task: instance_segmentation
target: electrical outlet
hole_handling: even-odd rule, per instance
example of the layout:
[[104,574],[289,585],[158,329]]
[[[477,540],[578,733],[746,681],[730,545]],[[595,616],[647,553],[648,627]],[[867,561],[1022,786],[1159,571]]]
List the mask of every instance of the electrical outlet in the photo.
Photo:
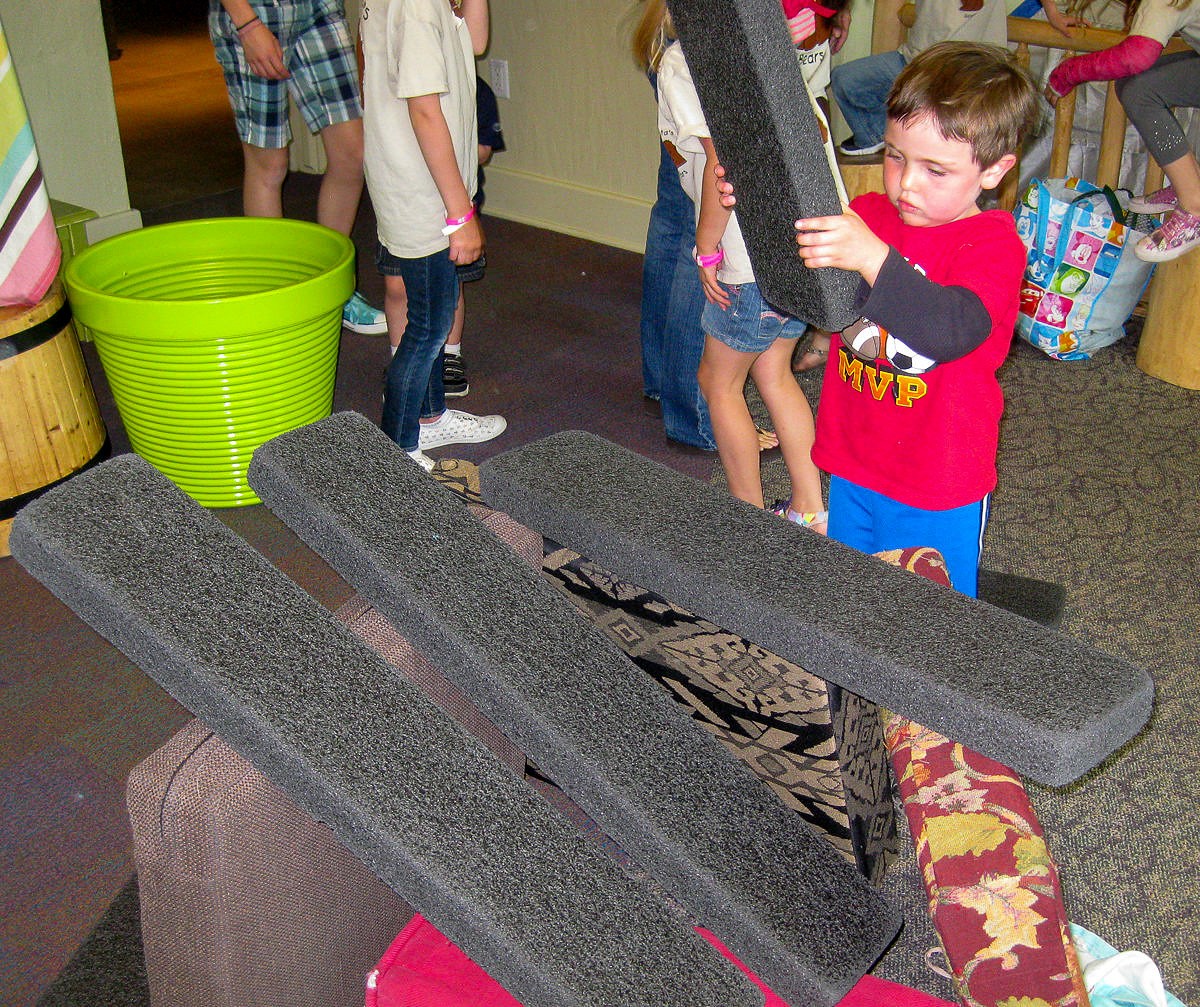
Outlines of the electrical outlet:
[[492,88],[498,98],[510,99],[508,61],[500,59],[489,59],[490,81]]

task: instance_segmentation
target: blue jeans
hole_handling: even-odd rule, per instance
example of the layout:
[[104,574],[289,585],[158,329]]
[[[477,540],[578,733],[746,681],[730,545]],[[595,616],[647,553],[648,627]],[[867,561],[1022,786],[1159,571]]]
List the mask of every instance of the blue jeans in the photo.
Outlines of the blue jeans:
[[650,215],[644,264],[640,328],[644,394],[661,402],[665,432],[670,439],[711,450],[716,447],[707,406],[698,386],[697,371],[704,344],[700,316],[706,302],[691,253],[695,235],[695,208],[679,182],[677,170],[665,147],[661,145],[656,201]]
[[403,277],[407,294],[407,325],[399,347],[388,366],[381,429],[407,452],[418,448],[420,418],[440,415],[445,409],[442,360],[443,347],[452,325],[459,287],[455,266],[444,249],[423,258],[405,259],[393,256],[380,246],[376,263],[383,274]]
[[886,105],[891,86],[907,61],[897,50],[872,55],[834,66],[831,73],[831,88],[838,106],[847,124],[852,129],[854,147],[866,147],[883,142],[886,123]]

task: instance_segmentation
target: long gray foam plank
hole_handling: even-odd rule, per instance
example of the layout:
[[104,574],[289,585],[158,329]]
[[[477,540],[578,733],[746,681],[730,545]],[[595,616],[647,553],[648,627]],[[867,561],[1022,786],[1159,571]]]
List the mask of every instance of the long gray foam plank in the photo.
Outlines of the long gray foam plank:
[[611,1007],[615,1004],[761,1007],[762,995],[716,954],[657,896],[630,878],[489,752],[292,582],[137,457],[123,456],[75,478],[21,510],[12,529],[11,551],[32,573],[335,834],[400,895],[420,909],[524,1004],[558,1007]]
[[686,714],[547,583],[471,516],[460,500],[430,479],[369,421],[355,414],[340,414],[277,438],[257,450],[248,480],[267,505],[298,533],[506,732],[658,882],[793,1007],[834,1004],[881,955],[898,928],[898,916],[856,871]]
[[667,0],[717,153],[736,192],[738,218],[759,287],[770,304],[810,323],[836,332],[855,319],[854,299],[860,282],[857,275],[836,268],[807,269],[798,255],[793,224],[798,218],[840,213],[841,205],[820,131],[778,0]]
[[731,498],[726,491],[682,475],[594,435],[575,431],[554,435],[494,457],[480,467],[484,495],[490,505],[597,562],[621,577],[657,592],[829,680],[1012,767],[1039,782],[1058,787],[1080,777],[1135,734],[1149,720],[1154,685],[1144,670],[1034,623],[926,581]]

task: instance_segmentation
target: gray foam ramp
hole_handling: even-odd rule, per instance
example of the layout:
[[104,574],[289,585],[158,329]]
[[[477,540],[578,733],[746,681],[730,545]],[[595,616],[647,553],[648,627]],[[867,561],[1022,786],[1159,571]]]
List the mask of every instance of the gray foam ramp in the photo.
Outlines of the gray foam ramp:
[[480,466],[483,492],[490,505],[596,561],[619,576],[649,588],[833,682],[938,731],[1047,785],[1058,786],[1080,777],[1135,734],[1149,720],[1154,685],[1144,670],[1034,623],[926,581],[730,497],[726,491],[689,478],[591,434],[575,431],[557,434],[494,457]]
[[341,414],[278,437],[255,451],[249,481],[267,505],[292,527],[454,682],[667,891],[789,1003],[827,1007],[838,1000],[883,952],[898,928],[898,916],[849,864],[704,731],[540,576],[479,524],[455,496],[431,480],[369,421],[355,414]]
[[833,268],[807,269],[799,257],[793,224],[798,218],[841,213],[840,199],[824,149],[824,143],[778,0],[668,0],[668,4],[717,152],[736,193],[738,218],[757,281],[768,302],[789,314],[835,332],[855,320],[854,301],[859,285],[859,275]]
[[12,530],[12,552],[30,571],[320,821],[326,822],[346,846],[526,1004],[556,1007],[610,1007],[614,1004],[761,1007],[762,995],[716,955],[649,888],[631,879],[516,776],[315,602],[212,516],[195,505],[140,459],[126,455],[79,476],[22,509]]

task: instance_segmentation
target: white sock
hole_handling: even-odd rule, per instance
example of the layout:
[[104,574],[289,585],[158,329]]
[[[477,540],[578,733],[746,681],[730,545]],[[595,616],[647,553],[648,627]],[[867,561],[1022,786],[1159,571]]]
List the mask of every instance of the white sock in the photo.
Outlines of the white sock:
[[461,356],[461,344],[446,344],[444,347],[444,351],[446,355]]
[[390,348],[390,354],[393,358],[395,356],[398,350],[399,346],[397,345],[391,345]]

